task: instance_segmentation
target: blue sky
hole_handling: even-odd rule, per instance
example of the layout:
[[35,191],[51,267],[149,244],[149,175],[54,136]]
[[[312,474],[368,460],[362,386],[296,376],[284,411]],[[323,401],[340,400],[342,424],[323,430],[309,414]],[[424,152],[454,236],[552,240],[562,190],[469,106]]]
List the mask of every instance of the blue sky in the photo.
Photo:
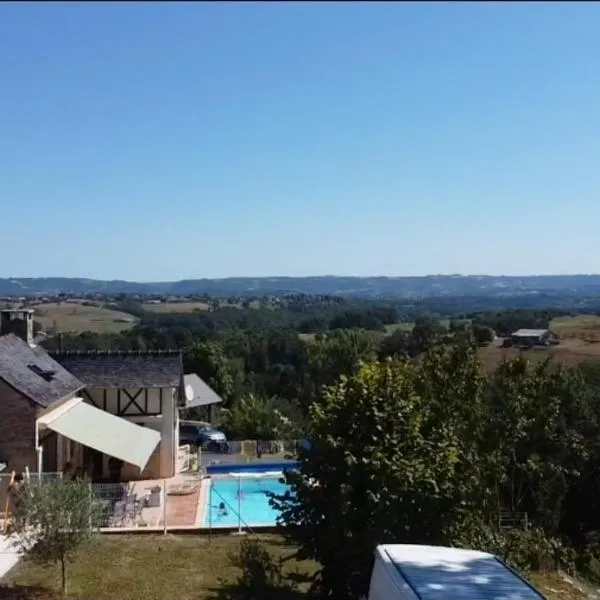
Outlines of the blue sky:
[[344,275],[416,275],[434,273],[480,273],[501,274],[600,272],[600,5],[593,3],[337,3],[113,3],[0,3],[0,235],[1,276],[71,276],[156,280],[202,277],[337,274]]

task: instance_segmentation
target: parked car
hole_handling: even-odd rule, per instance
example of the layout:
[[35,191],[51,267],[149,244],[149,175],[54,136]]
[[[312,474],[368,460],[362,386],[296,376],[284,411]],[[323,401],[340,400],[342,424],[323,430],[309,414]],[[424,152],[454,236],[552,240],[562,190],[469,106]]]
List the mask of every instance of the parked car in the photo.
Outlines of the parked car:
[[228,442],[224,433],[217,429],[209,425],[185,425],[180,425],[179,432],[179,441],[180,445],[190,444],[211,452],[226,452],[228,448]]

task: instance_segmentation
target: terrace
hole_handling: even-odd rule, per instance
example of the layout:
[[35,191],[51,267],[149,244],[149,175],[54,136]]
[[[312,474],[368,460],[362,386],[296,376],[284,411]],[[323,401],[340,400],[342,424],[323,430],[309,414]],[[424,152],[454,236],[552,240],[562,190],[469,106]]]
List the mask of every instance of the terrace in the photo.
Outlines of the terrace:
[[201,526],[208,487],[208,481],[198,474],[184,474],[163,480],[147,480],[122,483],[100,483],[92,484],[93,493],[102,506],[101,531],[135,531],[141,528],[148,530],[165,530],[195,528]]

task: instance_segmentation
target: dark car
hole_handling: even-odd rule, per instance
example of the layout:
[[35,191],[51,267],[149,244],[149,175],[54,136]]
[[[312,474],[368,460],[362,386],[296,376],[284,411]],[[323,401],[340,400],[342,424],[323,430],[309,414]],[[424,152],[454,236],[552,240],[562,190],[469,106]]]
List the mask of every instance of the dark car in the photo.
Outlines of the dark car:
[[188,444],[194,446],[200,447],[205,450],[213,452],[222,452],[227,451],[228,445],[227,439],[224,433],[215,428],[208,425],[180,425],[179,432],[179,441],[180,445],[184,445]]

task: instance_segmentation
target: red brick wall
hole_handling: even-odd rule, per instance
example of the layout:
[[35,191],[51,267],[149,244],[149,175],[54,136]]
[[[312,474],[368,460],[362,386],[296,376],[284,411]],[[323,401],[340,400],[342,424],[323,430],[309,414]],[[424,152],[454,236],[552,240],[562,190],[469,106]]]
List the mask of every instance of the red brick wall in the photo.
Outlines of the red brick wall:
[[35,448],[35,431],[36,409],[33,403],[0,380],[0,458],[8,462],[6,471],[24,472],[26,466],[33,472],[37,471],[37,454]]

